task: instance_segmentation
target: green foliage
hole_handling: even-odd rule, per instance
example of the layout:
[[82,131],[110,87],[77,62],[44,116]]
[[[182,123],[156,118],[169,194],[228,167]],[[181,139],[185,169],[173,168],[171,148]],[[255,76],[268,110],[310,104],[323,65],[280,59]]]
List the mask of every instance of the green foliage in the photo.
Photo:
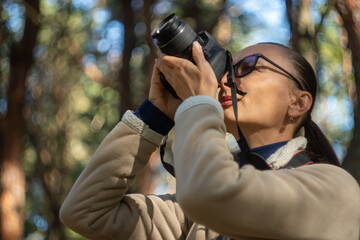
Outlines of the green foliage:
[[[26,105],[24,112],[27,128],[27,133],[25,138],[24,167],[26,173],[27,187],[25,238],[34,239],[55,235],[59,227],[54,225],[58,210],[53,212],[53,208],[58,208],[75,180],[88,161],[100,142],[118,121],[119,117],[118,105],[119,101],[118,91],[113,87],[115,80],[109,80],[114,71],[109,69],[108,65],[104,60],[104,55],[97,51],[92,42],[95,24],[91,17],[91,11],[83,11],[74,8],[70,1],[61,5],[55,2],[41,1],[40,29],[34,53],[34,63],[27,80]],[[2,79],[8,79],[9,67],[8,51],[2,51],[1,61]],[[2,42],[1,49],[10,49],[13,40],[11,36],[7,35],[10,40]],[[67,231],[67,239],[83,239],[70,231]],[[5,94],[7,81],[1,80],[1,89]],[[1,15],[7,22],[12,21],[6,11]],[[19,5],[15,2],[7,1],[8,4]],[[11,29],[6,30],[11,33]]]
[[342,36],[341,29],[337,23],[338,15],[332,10],[325,19],[322,32],[317,37],[319,52],[318,63],[319,83],[319,92],[317,101],[318,105],[314,112],[314,116],[329,139],[332,143],[340,159],[344,158],[348,146],[352,137],[353,125],[353,108],[349,94],[349,90],[354,83],[354,78],[351,65],[350,54],[342,45],[344,40]]

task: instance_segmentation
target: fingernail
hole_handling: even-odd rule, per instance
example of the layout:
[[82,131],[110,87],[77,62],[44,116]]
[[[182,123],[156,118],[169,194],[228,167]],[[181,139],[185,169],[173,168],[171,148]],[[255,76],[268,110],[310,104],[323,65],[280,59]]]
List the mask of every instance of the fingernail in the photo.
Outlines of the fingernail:
[[158,67],[160,65],[160,61],[157,57],[155,60],[155,63]]
[[201,49],[201,46],[199,42],[197,41],[194,42],[194,47],[197,49]]

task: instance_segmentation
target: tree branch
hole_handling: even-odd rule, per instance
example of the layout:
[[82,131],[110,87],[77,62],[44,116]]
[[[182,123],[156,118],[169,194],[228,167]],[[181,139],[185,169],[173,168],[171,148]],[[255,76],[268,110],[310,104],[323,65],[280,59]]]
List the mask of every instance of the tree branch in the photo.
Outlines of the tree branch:
[[[325,13],[324,11],[321,15],[321,19],[319,23],[316,27],[314,36],[318,36],[317,35],[322,29],[323,23],[325,19],[325,18],[329,13],[333,7],[334,7],[335,3],[336,0],[328,0],[327,5],[326,3],[326,8]],[[314,39],[316,39],[315,37]]]

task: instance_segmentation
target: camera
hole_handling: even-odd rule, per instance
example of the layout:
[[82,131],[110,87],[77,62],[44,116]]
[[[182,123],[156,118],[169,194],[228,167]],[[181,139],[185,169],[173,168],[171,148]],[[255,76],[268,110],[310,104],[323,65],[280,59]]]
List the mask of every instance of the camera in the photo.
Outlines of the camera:
[[[198,41],[202,47],[206,59],[209,63],[214,71],[215,74],[218,81],[223,77],[226,72],[226,65],[227,57],[226,50],[222,48],[218,42],[206,31],[202,31],[197,34],[194,31],[185,21],[178,19],[177,15],[171,14],[163,20],[160,23],[151,33],[151,37],[156,40],[156,44],[163,53],[170,55],[187,59],[195,63],[192,56],[192,44],[194,41]],[[174,90],[166,80],[163,74],[161,74],[160,80],[170,92],[175,97],[179,98]]]

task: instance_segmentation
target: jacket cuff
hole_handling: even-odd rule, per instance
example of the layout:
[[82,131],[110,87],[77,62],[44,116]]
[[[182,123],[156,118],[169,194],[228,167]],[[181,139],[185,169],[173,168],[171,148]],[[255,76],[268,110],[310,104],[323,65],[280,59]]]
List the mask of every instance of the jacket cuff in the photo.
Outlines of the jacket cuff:
[[123,122],[138,133],[147,140],[159,146],[164,144],[166,141],[167,137],[160,134],[151,129],[151,128],[135,115],[132,110],[127,110],[123,116],[121,120]]
[[175,114],[175,122],[180,115],[187,110],[196,106],[205,104],[208,105],[212,105],[217,112],[218,112],[222,119],[224,118],[224,114],[220,102],[215,99],[208,96],[199,95],[197,96],[193,96],[186,99],[178,108]]
[[174,121],[171,119],[166,115],[159,109],[148,100],[145,100],[141,105],[134,113],[134,115],[135,115],[146,124],[153,130],[162,135],[167,135],[174,125]]

